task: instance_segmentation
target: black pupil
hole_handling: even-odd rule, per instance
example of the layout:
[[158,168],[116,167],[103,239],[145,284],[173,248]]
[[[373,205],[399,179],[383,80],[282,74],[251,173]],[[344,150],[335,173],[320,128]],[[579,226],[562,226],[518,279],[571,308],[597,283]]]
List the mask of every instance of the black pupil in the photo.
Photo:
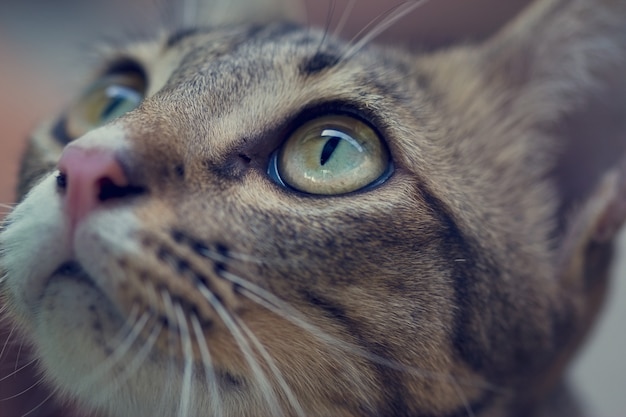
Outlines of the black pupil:
[[320,163],[323,167],[327,163],[336,149],[342,139],[338,137],[331,137],[326,143],[323,148],[320,159]]
[[119,105],[123,103],[127,98],[120,95],[115,95],[117,96],[112,97],[109,104],[105,107],[101,114],[101,119],[106,120],[110,117],[113,112],[117,109]]

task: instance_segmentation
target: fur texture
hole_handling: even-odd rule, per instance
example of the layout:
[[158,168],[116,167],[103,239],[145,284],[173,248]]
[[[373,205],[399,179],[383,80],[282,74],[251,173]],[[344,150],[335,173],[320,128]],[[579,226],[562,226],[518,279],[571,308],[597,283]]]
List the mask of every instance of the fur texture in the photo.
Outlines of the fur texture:
[[[67,137],[68,112],[35,133],[21,168],[20,194],[24,197],[0,232],[2,290],[9,313],[36,350],[49,381],[61,394],[110,416],[458,416],[515,416],[570,412],[562,387],[563,370],[590,326],[601,303],[615,235],[626,214],[626,169],[590,168],[591,183],[585,191],[563,187],[564,157],[583,137],[567,134],[568,121],[608,91],[601,74],[624,65],[626,42],[626,1],[539,0],[497,35],[483,43],[417,55],[368,45],[359,48],[314,30],[284,23],[225,25],[180,32],[114,52],[98,77],[129,66],[147,75],[147,94],[138,108],[78,138]],[[392,157],[394,173],[380,186],[340,196],[312,196],[279,185],[267,173],[273,152],[305,121],[325,114],[347,114],[365,120],[381,135]],[[69,214],[64,168],[56,166],[64,148],[113,154],[129,182],[75,224]]]

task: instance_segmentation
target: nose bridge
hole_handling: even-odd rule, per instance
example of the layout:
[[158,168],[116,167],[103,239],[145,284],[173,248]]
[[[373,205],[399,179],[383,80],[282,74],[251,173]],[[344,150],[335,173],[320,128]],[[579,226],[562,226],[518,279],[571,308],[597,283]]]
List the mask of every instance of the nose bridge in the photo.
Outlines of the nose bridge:
[[145,152],[159,152],[163,155],[172,155],[171,150],[158,150],[160,141],[156,140],[151,145],[145,146],[141,142],[150,141],[152,135],[138,128],[131,128],[132,124],[120,118],[117,122],[94,130],[66,146],[57,164],[58,171],[57,185],[62,197],[64,211],[73,229],[93,212],[113,203],[120,203],[150,192],[158,183],[154,177],[160,175],[158,170],[169,165],[165,158],[147,154]]

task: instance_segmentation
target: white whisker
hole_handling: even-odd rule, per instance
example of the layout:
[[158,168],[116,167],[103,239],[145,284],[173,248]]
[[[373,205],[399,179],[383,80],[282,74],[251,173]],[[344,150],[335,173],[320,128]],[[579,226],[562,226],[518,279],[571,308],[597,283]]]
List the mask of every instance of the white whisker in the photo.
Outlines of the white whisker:
[[371,353],[360,347],[332,336],[322,330],[318,327],[309,323],[300,312],[277,297],[262,288],[227,271],[222,271],[222,277],[242,288],[240,292],[254,302],[305,330],[328,345],[344,352],[350,353],[368,360],[374,363],[424,379],[456,383],[473,387],[477,386],[498,393],[506,393],[507,391],[482,381],[466,380],[459,378],[409,366]]
[[453,388],[462,402],[465,409],[468,417],[475,417],[474,413],[468,400],[465,394],[462,390],[457,381],[453,379],[451,382],[451,384]]
[[[405,2],[393,8],[388,12],[383,14],[384,18],[377,23],[375,23],[377,19],[375,19],[360,32],[355,37],[351,43],[351,45],[342,55],[342,60],[348,59],[355,54],[366,45],[398,21],[414,10],[429,2],[429,0],[415,0]],[[357,41],[355,41],[363,32],[368,30],[369,30],[363,37]],[[369,27],[375,24],[375,25],[370,31]]]
[[299,402],[293,393],[283,376],[282,373],[267,350],[250,329],[245,324],[242,320],[235,319],[239,326],[244,332],[265,361],[276,378],[287,399],[294,410],[297,416],[302,417],[306,416]]
[[6,375],[1,378],[0,377],[0,382],[2,382],[11,377],[15,375],[31,365],[37,361],[37,359],[35,358],[23,365],[17,369]]
[[21,355],[24,342],[23,339],[20,343],[16,356],[14,370],[17,370],[18,369],[20,357]]
[[30,415],[36,411],[40,408],[54,396],[57,394],[54,392],[52,392],[37,405],[29,411],[26,413],[21,415],[21,417],[26,417]]
[[336,37],[340,36],[346,24],[348,19],[356,4],[356,0],[350,0],[348,4],[345,8],[339,21],[333,32],[333,36]]
[[[81,389],[84,390],[89,389],[113,369],[131,349],[145,327],[150,317],[148,313],[144,313],[135,324],[132,325],[128,334],[108,357],[96,367],[92,373],[81,382]],[[119,332],[116,338],[121,337],[128,329],[127,327],[128,321],[127,321]]]
[[160,325],[155,326],[142,347],[137,352],[135,356],[125,367],[123,372],[118,377],[114,379],[106,386],[101,390],[106,394],[99,394],[105,396],[111,396],[118,390],[122,388],[125,383],[131,378],[145,361],[155,344],[163,326],[159,324]]
[[219,416],[223,415],[222,407],[216,374],[210,352],[202,331],[198,318],[192,315],[191,320],[192,326],[197,339],[205,371],[205,377],[207,380],[209,391],[211,395],[212,415]]
[[10,330],[9,334],[6,339],[1,351],[0,352],[0,358],[2,358],[6,350],[10,340],[13,334],[16,329],[16,326],[12,326],[11,330]]
[[[167,366],[167,370],[168,380],[176,380],[178,373],[178,368],[175,360],[176,354],[176,349],[177,339],[172,331],[169,324],[166,329],[167,333],[167,345],[169,356],[168,354],[169,360]],[[170,296],[165,297],[161,297],[164,304],[166,319],[167,317],[168,322],[175,317],[174,307]],[[168,399],[170,395],[163,395],[162,406],[166,406],[169,402]]]
[[329,5],[326,20],[325,26],[322,38],[320,42],[317,47],[315,55],[317,55],[323,47],[329,33],[336,5],[336,0],[329,0]]
[[[190,413],[191,401],[191,390],[193,367],[193,354],[191,338],[188,326],[182,307],[177,303],[174,307],[178,325],[184,357],[184,364],[183,379],[181,389],[181,397],[179,405],[178,414],[179,417],[188,417]],[[165,295],[169,296],[167,293]]]
[[41,377],[27,388],[16,394],[6,397],[0,399],[0,402],[3,402],[18,398],[19,397],[27,393],[43,383],[45,379]]
[[209,289],[204,286],[198,286],[199,290],[203,296],[207,299],[235,340],[240,349],[256,380],[260,390],[270,409],[270,414],[274,416],[285,416],[276,398],[276,395],[267,378],[264,372],[256,360],[249,344],[234,321],[221,303]]

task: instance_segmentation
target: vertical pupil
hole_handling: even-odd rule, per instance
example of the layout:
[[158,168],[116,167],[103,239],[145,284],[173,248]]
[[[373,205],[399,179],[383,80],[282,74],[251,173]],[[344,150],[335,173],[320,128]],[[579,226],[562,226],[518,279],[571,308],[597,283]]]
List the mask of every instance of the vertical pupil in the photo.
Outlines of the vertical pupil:
[[326,164],[336,149],[338,145],[341,140],[341,138],[335,136],[330,138],[326,143],[323,148],[320,159],[320,163],[323,167]]
[[121,104],[126,100],[126,98],[121,96],[122,95],[117,95],[111,99],[109,103],[104,109],[101,114],[101,119],[103,120],[107,120],[111,115],[118,107]]

